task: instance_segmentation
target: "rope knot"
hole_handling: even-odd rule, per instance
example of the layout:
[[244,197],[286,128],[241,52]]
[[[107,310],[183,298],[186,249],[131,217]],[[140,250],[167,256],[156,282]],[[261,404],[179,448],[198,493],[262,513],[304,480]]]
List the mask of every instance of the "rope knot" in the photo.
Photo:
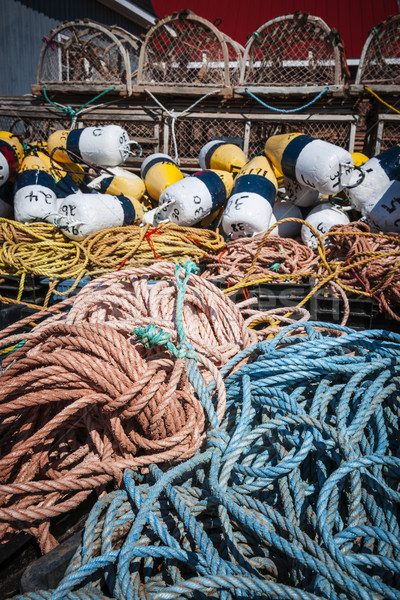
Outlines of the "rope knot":
[[170,341],[171,339],[170,333],[155,325],[150,324],[143,328],[139,327],[134,329],[133,333],[136,337],[138,342],[148,349],[163,345],[174,357],[182,359],[192,359],[198,361],[198,356],[193,347],[189,342],[185,341],[176,346]]
[[152,324],[150,324],[143,328],[139,327],[134,329],[133,333],[136,337],[139,343],[143,344],[145,348],[149,349],[158,346],[166,346],[171,343],[170,341],[171,337],[169,332],[164,331],[163,329]]

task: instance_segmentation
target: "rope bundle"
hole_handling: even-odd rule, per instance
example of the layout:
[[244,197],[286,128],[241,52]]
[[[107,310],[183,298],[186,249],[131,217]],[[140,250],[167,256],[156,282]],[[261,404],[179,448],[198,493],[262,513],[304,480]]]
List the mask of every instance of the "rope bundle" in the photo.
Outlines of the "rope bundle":
[[[100,288],[86,291],[68,317],[63,312],[36,326],[31,333],[3,337],[2,346],[18,343],[15,350],[4,359],[0,396],[1,431],[0,469],[0,539],[5,540],[22,528],[38,536],[43,552],[48,551],[57,544],[49,530],[50,519],[77,506],[94,490],[101,495],[110,480],[119,486],[124,468],[146,469],[150,464],[169,464],[190,457],[203,442],[205,425],[216,426],[224,414],[225,390],[220,376],[210,357],[225,363],[229,357],[250,344],[255,335],[244,327],[243,319],[233,303],[218,290],[205,282],[191,274],[196,265],[187,263],[184,281],[180,280],[179,269],[170,264],[139,270],[140,275],[167,276],[170,281],[155,283],[140,316],[137,303],[128,301],[135,289],[145,295],[146,282],[130,271],[131,281],[123,273],[98,280]],[[218,389],[215,411],[201,374],[208,381],[215,379]],[[147,307],[156,322],[164,327],[148,328]],[[199,306],[204,299],[204,312]]]
[[[400,316],[395,313],[388,303],[400,304],[400,235],[395,233],[385,234],[373,234],[366,223],[356,222],[348,225],[336,226],[327,235],[329,242],[326,251],[326,258],[331,267],[331,272],[335,273],[333,280],[346,292],[351,295],[360,294],[373,297],[395,320],[400,321]],[[325,267],[321,265],[318,272],[324,277],[329,276]]]
[[[399,429],[400,407],[398,399],[400,360],[400,336],[383,331],[356,332],[338,326],[323,336],[324,323],[288,326],[270,342],[262,342],[238,354],[220,373],[226,377],[227,409],[223,423],[208,434],[206,446],[189,460],[164,473],[154,464],[143,477],[129,469],[124,474],[125,490],[114,491],[98,501],[87,520],[83,540],[56,591],[27,594],[18,599],[84,600],[105,598],[168,600],[182,597],[247,598],[314,600],[318,598],[368,600],[379,598],[395,600],[400,597]],[[244,357],[251,359],[239,369],[234,370]]]
[[254,259],[264,235],[258,235],[250,239],[243,238],[227,243],[226,247],[220,254],[217,260],[210,255],[203,277],[211,278],[216,276],[225,277],[232,283],[237,283],[241,281],[254,263],[254,268],[251,273],[253,279],[261,278],[278,279],[277,273],[281,276],[278,278],[282,281],[282,274],[289,274],[294,275],[298,273],[307,276],[318,263],[318,257],[310,248],[292,239],[273,236],[266,238],[255,263]]
[[[76,286],[84,275],[96,276],[123,268],[149,265],[162,260],[178,263],[188,259],[198,262],[209,253],[220,251],[224,245],[222,237],[217,233],[207,230],[181,227],[173,224],[164,225],[157,228],[149,225],[143,227],[129,226],[99,231],[80,242],[67,239],[59,229],[49,223],[35,223],[27,225],[0,218],[0,272],[8,274],[24,276],[28,274],[44,276],[53,279],[75,279],[75,285],[66,294]],[[54,290],[54,284],[50,289],[47,299]]]

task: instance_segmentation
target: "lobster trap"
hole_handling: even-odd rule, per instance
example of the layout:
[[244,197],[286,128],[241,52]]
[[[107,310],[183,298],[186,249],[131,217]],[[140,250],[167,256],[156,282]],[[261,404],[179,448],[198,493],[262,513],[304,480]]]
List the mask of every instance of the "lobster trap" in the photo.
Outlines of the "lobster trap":
[[89,20],[77,20],[63,23],[63,24],[50,32],[49,36],[45,36],[39,60],[36,84],[32,86],[33,93],[41,93],[43,88],[53,92],[73,93],[80,92],[100,92],[112,87],[114,92],[129,95],[132,91],[132,83],[135,83],[139,52],[139,40],[132,34],[119,27],[107,27]]
[[369,34],[363,48],[357,73],[355,83],[351,88],[351,93],[358,93],[363,91],[366,85],[372,90],[377,92],[389,94],[398,94],[400,91],[400,15],[390,17],[373,28]]
[[320,18],[298,12],[292,15],[287,15],[275,18],[265,23],[250,36],[244,54],[240,79],[240,86],[245,86],[251,90],[266,93],[305,94],[316,93],[327,87],[330,92],[342,93],[344,88],[348,71],[342,40],[338,32],[331,28]]
[[138,70],[136,91],[143,91],[143,87],[164,93],[187,93],[203,95],[206,91],[218,89],[223,92],[238,84],[244,50],[242,46],[218,30],[213,24],[189,11],[186,10],[160,20],[147,34],[141,49]]

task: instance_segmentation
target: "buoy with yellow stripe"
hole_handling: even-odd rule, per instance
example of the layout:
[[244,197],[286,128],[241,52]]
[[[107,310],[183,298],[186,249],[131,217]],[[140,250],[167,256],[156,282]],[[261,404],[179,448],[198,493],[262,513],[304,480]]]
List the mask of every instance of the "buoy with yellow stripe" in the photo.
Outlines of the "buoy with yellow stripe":
[[140,200],[146,191],[145,185],[142,179],[135,174],[119,167],[114,167],[109,169],[110,172],[101,174],[101,175],[88,184],[88,187],[105,194],[123,194]]
[[264,232],[269,228],[277,191],[277,182],[273,168],[266,156],[261,155],[248,162],[236,177],[233,189],[222,217],[221,226],[226,236],[235,239],[242,237],[251,236]]
[[352,185],[357,181],[359,174],[355,170],[352,156],[348,151],[328,142],[300,133],[291,133],[272,136],[265,143],[265,152],[275,167],[281,170],[285,177],[298,182],[302,185],[328,195],[334,194],[340,191],[345,187]]
[[167,220],[183,226],[193,226],[222,207],[226,203],[233,186],[233,175],[225,171],[211,170],[205,170],[183,179],[165,189],[161,195],[159,202],[160,206],[156,215],[156,222]]
[[145,186],[148,194],[153,200],[158,201],[163,191],[168,187],[178,181],[182,180],[184,176],[172,158],[166,154],[160,153],[155,153],[148,156],[143,162],[141,166],[141,179],[145,182]]
[[122,165],[127,159],[130,153],[130,144],[135,142],[130,141],[128,133],[121,127],[117,125],[107,125],[96,127],[88,127],[70,130],[59,130],[50,135],[47,144],[49,152],[57,162],[77,162],[81,159],[96,166],[113,167]]
[[57,207],[56,182],[45,161],[39,155],[28,155],[22,162],[20,170],[16,177],[14,188],[14,212],[15,220],[24,223],[29,223],[39,221],[47,221],[52,222],[56,213]]
[[[312,209],[310,213],[306,217],[305,221],[311,225],[320,235],[327,233],[334,225],[347,225],[350,221],[346,213],[328,202],[323,202]],[[303,243],[313,250],[317,250],[318,242],[317,238],[314,234],[306,225],[302,225],[301,231],[301,235]],[[324,243],[328,244],[328,239],[324,237]]]
[[24,154],[23,147],[16,136],[8,132],[2,132],[4,136],[0,137],[0,186],[4,185],[8,180],[13,181],[15,177],[21,162],[22,162]]
[[220,170],[232,173],[237,173],[243,168],[247,161],[246,156],[241,148],[237,145],[215,140],[207,143],[201,150],[199,156],[199,162],[201,170]]
[[82,240],[91,234],[104,229],[140,223],[143,216],[143,209],[141,204],[135,199],[121,194],[117,195],[79,192],[63,198],[59,204],[57,213],[54,222],[64,233],[69,238],[75,240]]

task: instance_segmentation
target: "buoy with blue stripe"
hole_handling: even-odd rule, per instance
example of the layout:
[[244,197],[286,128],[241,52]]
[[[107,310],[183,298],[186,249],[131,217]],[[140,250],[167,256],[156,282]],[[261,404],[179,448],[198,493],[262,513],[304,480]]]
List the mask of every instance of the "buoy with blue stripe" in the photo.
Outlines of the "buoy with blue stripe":
[[161,195],[159,200],[160,208],[158,209],[156,218],[158,222],[165,220],[169,220],[182,226],[189,226],[194,225],[224,206],[231,192],[233,185],[233,175],[227,172],[214,170],[207,170],[196,173],[177,182],[165,189]]
[[145,182],[145,186],[148,194],[153,200],[158,201],[162,193],[166,188],[183,179],[183,175],[178,167],[171,157],[166,154],[160,153],[154,153],[147,157],[143,162],[141,168],[141,179]]
[[[50,135],[47,143],[49,152],[56,161],[61,162],[77,162],[81,159],[96,166],[113,167],[122,165],[127,159],[130,153],[130,144],[135,142],[130,141],[128,133],[121,127],[117,125],[105,125],[107,126],[89,127],[71,130],[59,130]],[[64,148],[69,152],[61,149]]]
[[17,172],[24,155],[23,148],[17,137],[11,134],[4,137],[0,137],[0,186],[4,185],[8,180],[13,181]]
[[252,236],[266,231],[269,227],[277,190],[277,181],[272,166],[266,157],[261,155],[250,160],[236,177],[233,189],[222,217],[221,226],[226,236],[230,236],[230,239],[237,239],[241,237]]
[[300,133],[291,133],[272,136],[267,140],[264,151],[275,167],[281,170],[285,177],[296,181],[302,185],[318,191],[327,195],[331,195],[356,182],[358,175],[354,168],[353,158],[348,151],[328,142]]
[[88,184],[90,188],[106,194],[123,194],[140,200],[146,191],[145,185],[142,179],[135,174],[119,167],[114,167],[109,169],[110,173],[104,173]]
[[380,230],[385,233],[393,232],[400,233],[400,181],[396,179],[390,182],[388,186],[365,202],[361,209],[363,216],[367,217],[367,222],[375,229]]
[[[367,161],[359,167],[360,172],[363,178],[357,187],[347,190],[347,194],[353,207],[365,214],[369,213],[375,203],[379,205],[381,197],[393,182],[400,179],[400,145],[398,144],[374,157]],[[385,221],[387,210],[383,208],[382,220]],[[379,207],[374,211],[375,217],[379,218]],[[387,213],[394,216],[394,211]],[[392,189],[397,188],[394,185]]]
[[142,205],[135,199],[121,194],[115,195],[93,193],[89,194],[80,192],[63,198],[59,204],[57,215],[54,220],[54,224],[60,228],[68,238],[75,240],[81,240],[94,233],[103,229],[118,227],[125,225],[131,225],[141,222],[143,215]]
[[215,140],[207,143],[201,150],[199,156],[199,162],[201,170],[220,170],[232,173],[237,173],[243,168],[247,161],[247,159],[242,149],[237,145]]
[[14,214],[15,220],[24,223],[29,223],[39,221],[47,221],[52,222],[56,213],[57,207],[56,182],[49,170],[47,165],[40,156],[32,155],[28,155],[23,161],[19,172],[16,178],[14,188]]
[[284,180],[284,187],[286,194],[286,201],[291,203],[299,207],[308,207],[312,206],[318,202],[322,195],[318,190],[307,187],[302,185],[296,181],[285,177]]
[[7,181],[4,185],[0,187],[0,217],[8,219],[13,219],[13,205],[14,185],[11,181]]
[[[327,233],[334,225],[347,225],[350,221],[346,213],[327,202],[324,202],[313,208],[306,218],[305,221],[311,225],[320,235]],[[314,234],[306,225],[302,225],[301,231],[301,235],[303,243],[313,250],[317,249],[318,245],[318,240]],[[324,243],[328,244],[328,238],[324,238]]]
[[[299,207],[286,201],[280,201],[274,203],[273,212],[269,226],[270,227],[280,220],[291,218],[302,219],[302,214]],[[271,235],[277,235],[283,238],[294,238],[300,235],[302,224],[294,221],[285,221],[272,230]]]

